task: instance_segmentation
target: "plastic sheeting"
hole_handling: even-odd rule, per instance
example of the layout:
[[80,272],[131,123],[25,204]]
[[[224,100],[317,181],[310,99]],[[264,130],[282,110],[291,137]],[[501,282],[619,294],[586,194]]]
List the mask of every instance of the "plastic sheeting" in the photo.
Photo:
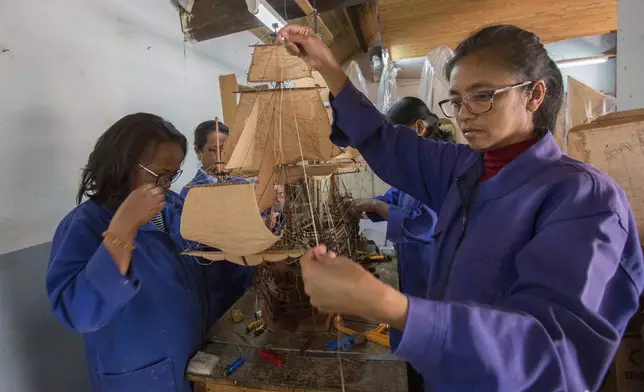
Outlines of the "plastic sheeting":
[[378,95],[376,107],[384,114],[398,99],[397,92],[397,74],[399,69],[395,67],[393,62],[390,57],[388,52],[385,48],[383,51],[383,68],[378,91]]
[[432,50],[426,55],[421,74],[419,97],[427,104],[431,111],[439,116],[443,115],[437,103],[449,97],[449,86],[448,81],[445,75],[445,68],[449,60],[453,57],[454,53],[448,46],[441,46]]
[[354,60],[352,60],[347,67],[346,74],[353,85],[368,98],[368,93],[366,81],[357,62]]

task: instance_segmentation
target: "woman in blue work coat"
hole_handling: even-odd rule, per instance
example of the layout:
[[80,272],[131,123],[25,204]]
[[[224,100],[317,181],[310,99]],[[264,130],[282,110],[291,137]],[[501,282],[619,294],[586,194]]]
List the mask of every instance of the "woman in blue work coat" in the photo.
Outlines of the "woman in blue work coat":
[[[198,125],[194,132],[194,150],[200,162],[201,166],[197,171],[192,180],[182,188],[180,193],[181,197],[185,199],[191,185],[200,185],[217,183],[218,179],[215,175],[217,170],[218,158],[221,159],[223,152],[224,145],[227,140],[229,133],[229,128],[221,122],[217,122],[213,120],[208,120]],[[227,176],[225,181],[232,182],[247,182],[242,178]],[[219,150],[216,149],[219,145]],[[216,132],[218,126],[218,132]]]
[[446,116],[455,117],[470,146],[458,145],[421,138],[404,126],[393,125],[350,83],[327,47],[306,27],[288,26],[278,34],[292,54],[299,55],[324,77],[333,95],[334,127],[331,137],[335,144],[355,146],[380,178],[423,202],[439,214],[434,234],[428,291],[424,297],[407,296],[382,283],[357,264],[327,251],[322,245],[310,251],[301,260],[304,283],[313,305],[324,310],[352,314],[384,322],[403,333],[396,354],[408,360],[424,377],[427,391],[594,391],[599,388],[630,317],[636,312],[644,283],[644,264],[635,221],[626,195],[614,181],[599,170],[563,155],[549,129],[553,129],[562,101],[562,76],[536,35],[515,26],[488,26],[459,44],[447,68],[451,97],[440,104]]
[[83,334],[92,391],[189,392],[192,388],[183,375],[188,361],[199,349],[204,341],[207,312],[204,275],[201,267],[194,259],[180,256],[187,245],[180,235],[181,199],[168,188],[178,178],[187,147],[186,138],[170,123],[155,115],[139,113],[126,116],[114,124],[99,138],[83,172],[77,198],[79,205],[62,220],[54,235],[46,280],[47,291],[56,317],[64,324]]
[[[229,308],[235,303],[252,284],[255,267],[242,266],[228,262],[213,262],[200,258],[199,262],[205,266],[204,271],[206,276],[209,308],[207,324],[209,330]],[[223,147],[229,133],[228,127],[221,122],[210,120],[198,125],[194,132],[194,150],[201,164],[194,177],[187,185],[183,187],[180,194],[184,200],[187,195],[191,185],[210,184],[218,183],[218,179],[215,175],[217,169],[218,159],[223,154]],[[225,181],[232,182],[246,182],[246,179],[227,176]],[[198,244],[204,250],[212,250]],[[216,147],[219,146],[219,155]]]

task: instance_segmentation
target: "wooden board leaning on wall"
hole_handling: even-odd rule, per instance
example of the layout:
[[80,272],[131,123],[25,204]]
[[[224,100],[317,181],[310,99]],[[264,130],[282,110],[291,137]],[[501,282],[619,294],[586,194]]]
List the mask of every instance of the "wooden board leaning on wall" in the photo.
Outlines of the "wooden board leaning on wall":
[[595,121],[572,128],[568,134],[568,153],[571,157],[593,165],[612,177],[624,190],[629,198],[640,234],[640,239],[644,241],[644,169],[644,115],[644,109],[635,110],[613,113],[598,117]]

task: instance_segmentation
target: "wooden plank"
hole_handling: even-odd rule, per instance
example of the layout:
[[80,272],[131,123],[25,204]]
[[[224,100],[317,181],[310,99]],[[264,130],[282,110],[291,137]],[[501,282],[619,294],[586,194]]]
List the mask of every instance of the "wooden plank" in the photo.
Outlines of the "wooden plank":
[[368,43],[373,44],[380,40],[380,35],[378,21],[378,6],[376,1],[372,1],[360,5],[360,25],[362,33],[365,39]]
[[641,169],[644,165],[644,115],[621,118],[614,116],[615,120],[602,120],[570,129],[568,136],[568,152],[571,157],[588,163],[598,168],[610,176],[622,187],[629,199],[640,234],[640,240],[644,239],[644,173]]
[[352,27],[355,35],[359,43],[360,48],[364,53],[368,53],[368,44],[366,40],[362,31],[361,24],[360,10],[359,6],[355,6],[351,7],[347,7],[345,10],[345,15]]
[[329,45],[335,56],[341,64],[345,62],[360,51],[359,44],[352,27],[346,18],[342,9],[337,9],[332,11],[326,12],[321,15],[327,26],[330,28],[334,35],[335,39]]
[[440,0],[379,0],[378,4],[382,26],[384,46],[390,49],[393,60],[405,58],[424,56],[428,51],[441,45],[447,45],[453,48],[462,40],[475,30],[487,25],[503,23],[515,24],[536,33],[544,43],[591,35],[607,33],[617,28],[617,0]]
[[[333,41],[329,43],[329,47],[337,59],[342,63],[346,61],[355,54],[360,51],[359,43],[348,20],[344,17],[343,9],[336,10],[319,13],[323,20],[334,36]],[[265,43],[271,43],[273,38],[266,33],[270,33],[265,27],[251,30],[253,34]],[[290,21],[291,23],[311,26],[308,18],[304,17],[302,18]]]
[[193,384],[193,391],[196,392],[207,392],[207,387],[205,383],[201,382],[197,382]]
[[237,106],[237,98],[235,93],[238,89],[237,79],[235,74],[229,74],[225,75],[220,75],[219,79],[223,117],[223,122],[231,127],[234,119]]
[[[317,15],[318,30],[325,42],[330,43],[334,38],[332,33],[326,25],[319,15]],[[310,18],[315,18],[316,9],[310,4],[308,0],[295,0],[298,5],[306,15]],[[315,24],[313,20],[313,25]]]
[[[191,14],[183,10],[181,20],[182,28],[187,39],[197,41],[202,41],[239,32],[261,27],[264,25],[253,15],[249,12],[245,0],[195,0]],[[299,18],[305,17],[305,14],[297,4],[295,0],[267,0],[270,5],[285,19],[289,21]],[[321,0],[314,3],[319,12],[329,11],[363,3],[369,0]]]

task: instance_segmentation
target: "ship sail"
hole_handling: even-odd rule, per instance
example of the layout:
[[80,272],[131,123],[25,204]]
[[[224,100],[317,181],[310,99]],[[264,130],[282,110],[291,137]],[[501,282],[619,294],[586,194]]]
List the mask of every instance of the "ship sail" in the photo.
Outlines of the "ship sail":
[[319,97],[318,88],[299,88],[285,89],[271,90],[241,93],[255,95],[255,103],[227,164],[226,169],[234,173],[245,175],[251,175],[258,172],[268,140],[274,140],[275,165],[298,163],[303,160],[316,161],[326,161],[332,158],[336,151],[328,137],[330,126],[327,113]]
[[262,83],[267,82],[282,82],[312,77],[311,69],[308,66],[302,59],[288,54],[284,45],[258,45],[254,48],[252,60],[247,79],[250,82],[258,82]]
[[[257,177],[254,190],[250,184],[220,184],[193,187],[186,197],[180,230],[184,238],[216,248],[219,251],[209,252],[190,250],[184,253],[212,260],[227,260],[238,264],[257,265],[265,261],[274,262],[301,256],[310,241],[301,238],[284,242],[267,228],[259,213],[274,205],[274,190],[276,185],[303,183],[313,178],[328,178],[334,174],[356,171],[358,154],[343,152],[329,141],[330,115],[323,103],[323,97],[319,92],[327,87],[317,73],[313,73],[301,59],[289,55],[283,45],[257,45],[254,50],[248,82],[278,82],[300,79],[294,88],[286,88],[283,83],[272,89],[265,86],[259,89],[241,91],[238,106],[224,150],[227,171],[237,177]],[[314,211],[304,208],[294,220],[298,230],[310,231],[321,218],[309,215]],[[306,192],[300,191],[298,196],[304,204],[313,202],[302,199]]]
[[242,256],[258,254],[267,249],[278,241],[280,237],[273,234],[266,226],[261,218],[255,199],[255,193],[252,184],[228,184],[222,185],[214,184],[203,186],[196,186],[191,188],[186,198],[181,219],[181,233],[184,238],[216,248],[227,254],[234,256]]

